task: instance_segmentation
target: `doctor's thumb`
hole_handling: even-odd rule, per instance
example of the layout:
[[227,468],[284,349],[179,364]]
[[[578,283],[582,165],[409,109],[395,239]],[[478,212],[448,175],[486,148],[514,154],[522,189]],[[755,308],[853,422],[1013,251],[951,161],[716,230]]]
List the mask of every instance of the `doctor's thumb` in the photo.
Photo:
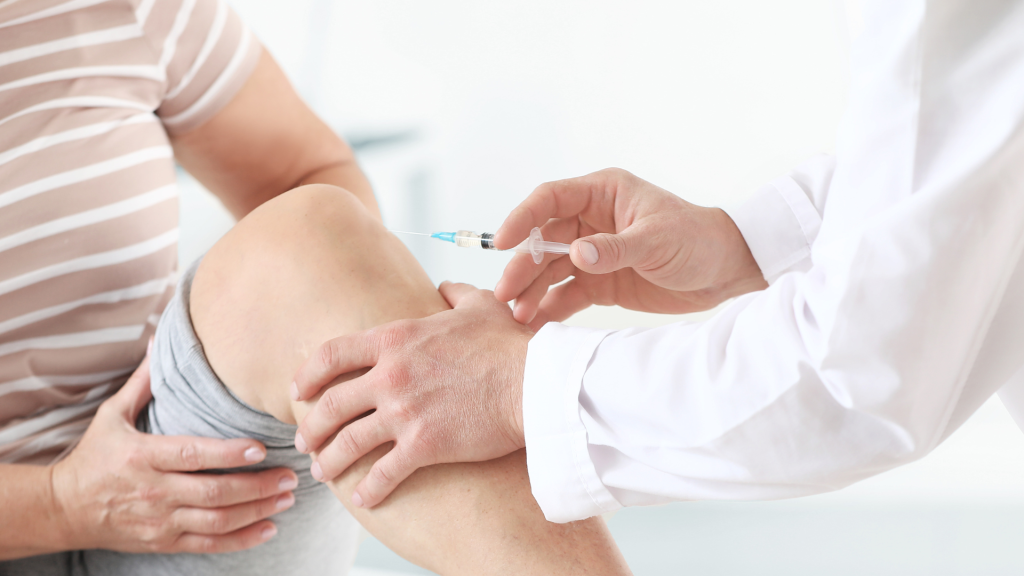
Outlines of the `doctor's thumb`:
[[611,234],[601,233],[578,239],[572,245],[570,257],[574,265],[582,271],[593,274],[601,274],[613,272],[620,269],[632,266],[643,257],[642,253],[643,247],[637,236],[627,230],[619,234]]

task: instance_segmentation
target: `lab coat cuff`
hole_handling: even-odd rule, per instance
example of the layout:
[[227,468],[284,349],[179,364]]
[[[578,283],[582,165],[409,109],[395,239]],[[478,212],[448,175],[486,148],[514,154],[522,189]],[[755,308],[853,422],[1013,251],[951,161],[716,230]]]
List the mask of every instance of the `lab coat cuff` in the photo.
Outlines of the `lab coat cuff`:
[[759,189],[748,201],[738,207],[725,210],[738,227],[766,281],[771,284],[786,272],[808,270],[811,265],[811,248],[821,226],[821,217],[808,195],[792,177],[786,176],[777,179]]
[[523,416],[529,477],[533,494],[548,521],[569,522],[616,510],[622,507],[600,480],[589,453],[588,435],[580,416],[579,396],[584,375],[599,344],[611,331],[566,326],[558,323],[548,323],[534,337],[529,344],[523,388]]

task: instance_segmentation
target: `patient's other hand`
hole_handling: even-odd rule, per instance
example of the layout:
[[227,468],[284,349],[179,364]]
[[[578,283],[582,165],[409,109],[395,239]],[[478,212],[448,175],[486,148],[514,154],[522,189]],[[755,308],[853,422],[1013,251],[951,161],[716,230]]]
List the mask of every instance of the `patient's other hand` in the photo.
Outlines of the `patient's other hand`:
[[[302,452],[319,450],[311,469],[315,479],[329,481],[376,447],[393,440],[395,447],[377,462],[357,487],[351,501],[358,507],[372,507],[384,500],[402,481],[420,467],[441,463],[484,461],[503,456],[525,446],[522,419],[522,386],[527,346],[533,331],[515,321],[508,306],[497,301],[492,293],[463,284],[442,283],[440,292],[454,309],[416,320],[403,320],[330,340],[301,368],[292,387],[293,401],[311,397],[339,375],[372,366],[366,374],[328,389],[300,424],[295,446]],[[345,424],[371,410],[375,412],[350,424]],[[336,431],[337,435],[330,443],[323,445]]]
[[277,532],[267,517],[291,506],[295,500],[290,491],[298,484],[294,471],[279,468],[256,473],[214,475],[185,473],[206,469],[239,467],[261,461],[266,456],[264,447],[252,439],[223,440],[149,435],[135,429],[137,416],[151,398],[148,355],[120,391],[102,404],[78,446],[52,469],[52,478],[55,507],[62,514],[63,531],[53,537],[62,540],[62,549],[109,549],[127,552],[204,553],[238,551],[263,543]]

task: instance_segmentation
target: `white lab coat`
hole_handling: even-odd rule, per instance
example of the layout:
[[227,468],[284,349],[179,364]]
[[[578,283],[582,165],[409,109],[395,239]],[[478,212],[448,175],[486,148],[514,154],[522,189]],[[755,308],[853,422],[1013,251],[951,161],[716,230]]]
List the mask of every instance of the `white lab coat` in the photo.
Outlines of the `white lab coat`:
[[851,99],[838,135],[836,158],[821,156],[759,190],[745,206],[731,213],[771,286],[739,298],[710,320],[651,329],[599,330],[548,324],[531,341],[527,358],[523,408],[530,478],[534,494],[549,521],[565,522],[629,506],[680,500],[788,498],[834,490],[926,455],[998,390],[1014,415],[1024,415],[1024,74],[1024,0],[868,0],[858,15],[864,28],[851,42]]

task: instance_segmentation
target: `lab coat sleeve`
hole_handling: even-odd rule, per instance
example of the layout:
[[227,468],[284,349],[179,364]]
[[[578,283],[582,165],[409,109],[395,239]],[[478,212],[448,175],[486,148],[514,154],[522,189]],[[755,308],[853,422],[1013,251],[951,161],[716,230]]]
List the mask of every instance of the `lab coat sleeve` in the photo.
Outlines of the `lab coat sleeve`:
[[743,205],[725,210],[736,224],[748,245],[766,280],[770,284],[785,272],[806,271],[811,268],[811,249],[820,229],[822,216],[835,164],[835,157],[822,154],[812,158],[785,176],[779,178],[758,189]]
[[[840,130],[827,202],[818,207],[813,193],[792,188],[799,178],[764,190],[763,206],[784,221],[773,233],[768,224],[740,224],[752,246],[783,246],[758,260],[767,271],[781,271],[766,290],[743,296],[708,321],[620,331],[598,331],[552,324],[541,329],[530,343],[526,366],[523,409],[531,487],[548,520],[565,522],[628,506],[680,500],[788,498],[833,490],[915,459],[932,450],[962,418],[950,420],[959,399],[970,391],[972,368],[1024,250],[1024,18],[1024,2],[908,1],[869,0],[863,3],[865,29],[852,45],[850,103]],[[819,231],[808,234],[804,224],[815,221],[807,203],[822,215]],[[1024,338],[1020,329],[1008,337]]]

